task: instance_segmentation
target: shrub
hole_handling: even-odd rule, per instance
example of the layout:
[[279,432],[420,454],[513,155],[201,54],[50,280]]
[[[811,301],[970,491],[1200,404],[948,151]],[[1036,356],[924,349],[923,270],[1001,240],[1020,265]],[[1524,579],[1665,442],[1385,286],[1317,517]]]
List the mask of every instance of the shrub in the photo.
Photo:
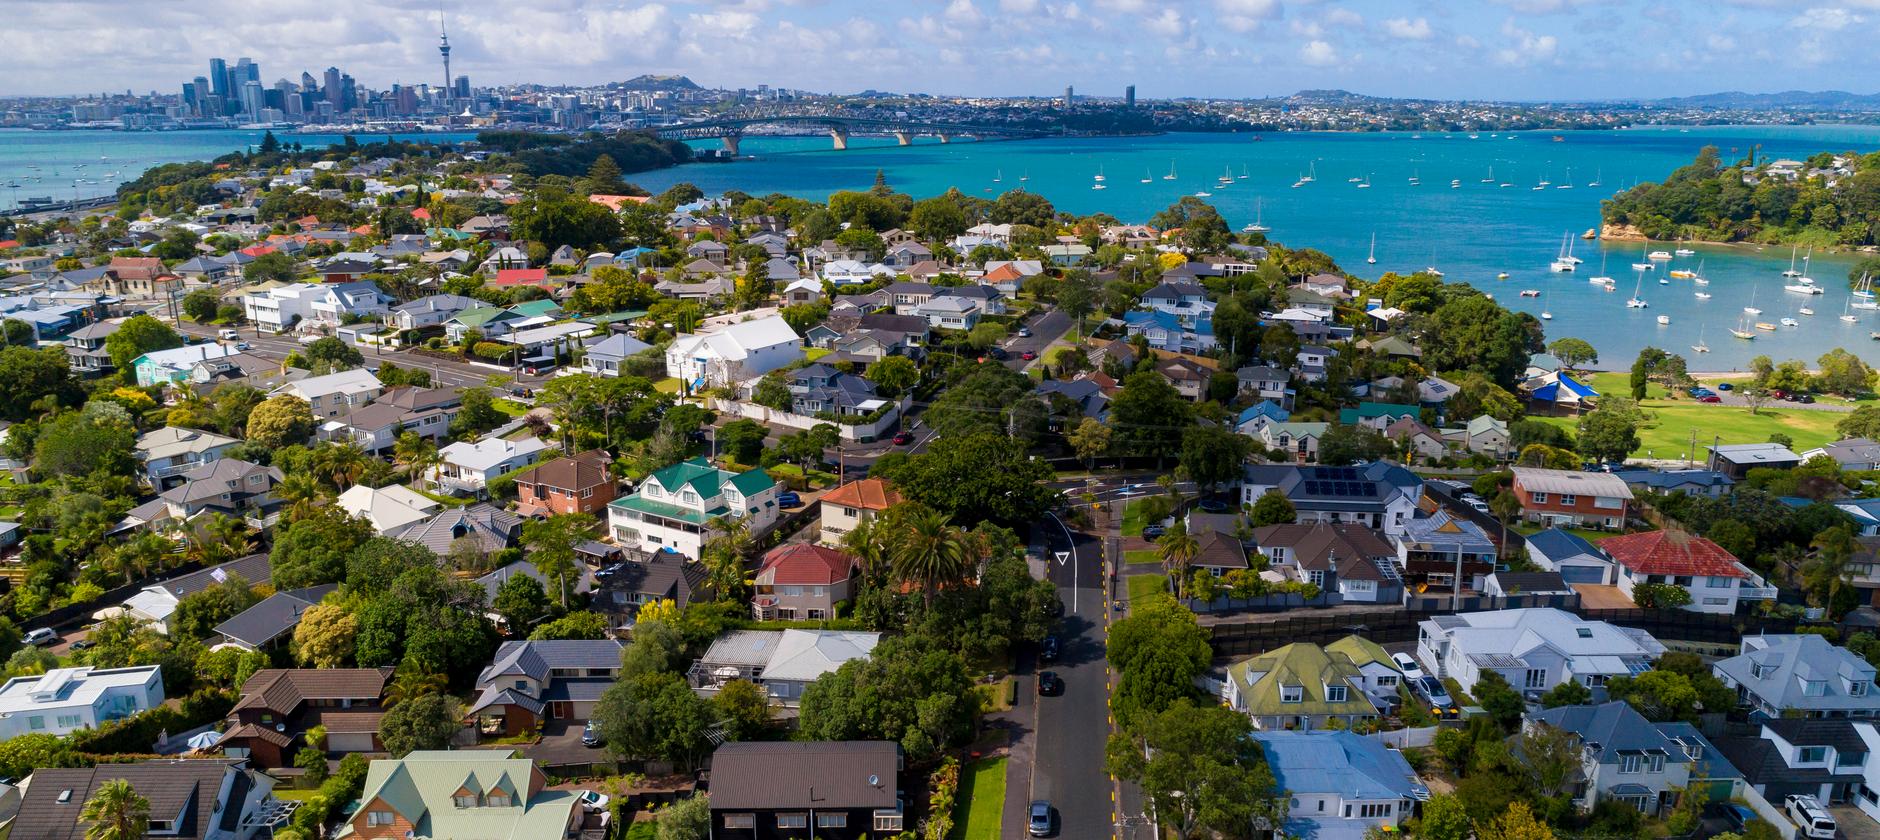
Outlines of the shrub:
[[957,759],[948,756],[930,776],[930,793],[929,814],[924,827],[924,840],[946,840],[953,827],[953,814],[959,781],[960,767]]

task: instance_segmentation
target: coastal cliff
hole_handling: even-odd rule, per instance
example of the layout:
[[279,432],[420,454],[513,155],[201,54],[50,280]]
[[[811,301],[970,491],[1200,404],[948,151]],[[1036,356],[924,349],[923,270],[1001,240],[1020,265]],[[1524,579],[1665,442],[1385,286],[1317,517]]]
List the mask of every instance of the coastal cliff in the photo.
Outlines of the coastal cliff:
[[1599,238],[1605,241],[1648,241],[1648,238],[1636,225],[1607,223],[1601,223]]

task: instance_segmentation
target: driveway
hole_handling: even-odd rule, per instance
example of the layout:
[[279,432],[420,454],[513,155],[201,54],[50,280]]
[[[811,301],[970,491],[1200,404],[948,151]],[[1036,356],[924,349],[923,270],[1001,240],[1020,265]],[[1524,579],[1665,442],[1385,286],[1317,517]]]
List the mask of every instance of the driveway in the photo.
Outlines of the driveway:
[[527,757],[547,767],[581,765],[611,761],[611,757],[604,747],[586,747],[580,741],[586,721],[551,721],[544,725],[542,737],[536,744],[520,747],[521,752]]
[[1840,829],[1837,836],[1843,840],[1880,840],[1880,824],[1854,805],[1829,806],[1829,811],[1837,823]]

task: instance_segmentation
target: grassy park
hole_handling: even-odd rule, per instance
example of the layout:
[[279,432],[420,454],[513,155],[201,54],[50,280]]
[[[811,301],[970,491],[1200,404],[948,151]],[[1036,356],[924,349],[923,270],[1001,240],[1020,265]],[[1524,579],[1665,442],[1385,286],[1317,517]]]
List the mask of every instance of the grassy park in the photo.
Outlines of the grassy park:
[[[1632,455],[1668,459],[1683,458],[1688,451],[1696,461],[1704,460],[1704,448],[1717,438],[1726,443],[1751,443],[1767,441],[1773,433],[1790,436],[1797,451],[1808,450],[1839,438],[1834,425],[1845,415],[1841,412],[1768,406],[1753,414],[1747,406],[1699,403],[1688,398],[1670,399],[1664,387],[1654,384],[1647,390],[1647,398],[1639,404],[1649,417],[1639,428],[1640,445]],[[1615,372],[1594,374],[1589,384],[1600,393],[1624,395],[1629,393],[1628,374]],[[1574,417],[1539,418],[1572,431],[1578,422]],[[1693,435],[1697,444],[1692,450]]]

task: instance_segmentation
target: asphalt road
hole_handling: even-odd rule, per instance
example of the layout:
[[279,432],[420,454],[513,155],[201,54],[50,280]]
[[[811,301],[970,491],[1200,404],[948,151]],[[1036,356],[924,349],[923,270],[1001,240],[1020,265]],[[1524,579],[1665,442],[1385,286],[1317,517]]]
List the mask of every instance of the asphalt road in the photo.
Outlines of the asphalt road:
[[[466,387],[487,385],[490,378],[503,372],[466,363],[441,360],[418,355],[402,350],[381,350],[371,347],[360,347],[370,368],[384,362],[390,362],[400,367],[425,369],[432,373],[434,387]],[[306,348],[295,337],[275,335],[246,327],[239,329],[240,341],[251,345],[244,352],[264,359],[279,360]],[[216,338],[221,328],[184,321],[175,325],[181,333],[194,336]],[[516,385],[527,388],[537,388],[549,377],[534,377],[517,374],[513,376]]]
[[1072,319],[1057,309],[1053,309],[1041,315],[1035,316],[1024,324],[1034,333],[1029,337],[1013,338],[1002,346],[1010,355],[1004,363],[1013,370],[1025,370],[1037,360],[1025,360],[1022,355],[1028,352],[1041,356],[1045,348],[1068,332],[1072,325]]
[[[1067,609],[1056,633],[1063,644],[1059,661],[1037,667],[1057,672],[1066,685],[1062,695],[1037,698],[1033,741],[1036,749],[1032,775],[1024,788],[1016,787],[1021,780],[1008,780],[1008,797],[1048,801],[1058,810],[1058,838],[1099,838],[1112,836],[1114,784],[1104,770],[1105,744],[1110,729],[1108,713],[1109,675],[1105,654],[1106,607],[1101,590],[1102,545],[1097,537],[1075,531],[1068,546],[1064,527],[1048,518],[1037,525],[1049,554],[1049,578],[1058,584]],[[1055,553],[1069,550],[1070,556],[1060,562]]]

